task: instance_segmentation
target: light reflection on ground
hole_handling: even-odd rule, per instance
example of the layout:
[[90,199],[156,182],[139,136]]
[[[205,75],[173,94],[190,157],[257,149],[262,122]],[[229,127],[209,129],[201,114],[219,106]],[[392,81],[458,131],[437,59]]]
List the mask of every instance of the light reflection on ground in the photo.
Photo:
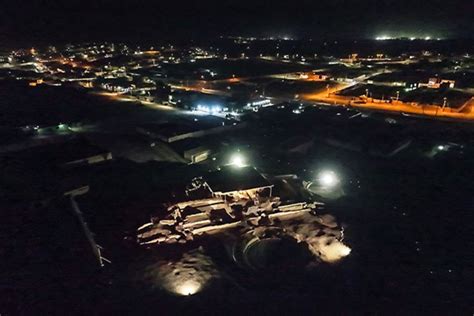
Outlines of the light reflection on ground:
[[159,260],[145,268],[145,272],[146,278],[153,288],[162,288],[169,292],[177,295],[186,296],[193,295],[203,290],[213,280],[220,278],[219,272],[213,261],[209,256],[205,254],[201,247],[184,253],[181,258],[173,260]]

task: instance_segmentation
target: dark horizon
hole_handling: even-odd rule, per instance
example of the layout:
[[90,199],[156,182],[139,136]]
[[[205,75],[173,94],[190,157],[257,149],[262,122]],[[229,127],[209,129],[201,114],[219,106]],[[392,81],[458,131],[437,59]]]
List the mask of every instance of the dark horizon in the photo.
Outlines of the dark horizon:
[[86,1],[71,0],[66,3],[54,3],[38,0],[31,0],[5,4],[0,15],[0,39],[2,43],[12,46],[17,45],[96,41],[102,40],[117,41],[145,41],[196,40],[233,35],[328,39],[367,39],[379,36],[406,37],[459,38],[472,38],[474,31],[470,15],[474,10],[474,3],[462,0],[446,1],[434,0],[427,3],[417,3],[408,0],[360,1],[337,0],[329,1],[283,1],[276,3],[269,1],[261,1],[257,3],[245,0],[239,2],[210,0],[188,3],[149,1],[114,1],[108,0]]

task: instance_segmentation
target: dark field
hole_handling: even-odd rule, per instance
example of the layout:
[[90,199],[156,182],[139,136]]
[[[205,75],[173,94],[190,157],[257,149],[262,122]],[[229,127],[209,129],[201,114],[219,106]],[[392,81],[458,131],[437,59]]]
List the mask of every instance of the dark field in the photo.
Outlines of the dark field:
[[0,80],[0,110],[0,127],[18,127],[28,125],[51,126],[61,123],[79,123],[88,124],[111,121],[119,121],[125,118],[130,121],[147,117],[151,119],[166,116],[166,112],[157,112],[135,104],[114,102],[107,98],[88,94],[86,91],[68,87],[58,87],[43,85],[30,88],[26,82],[20,81]]

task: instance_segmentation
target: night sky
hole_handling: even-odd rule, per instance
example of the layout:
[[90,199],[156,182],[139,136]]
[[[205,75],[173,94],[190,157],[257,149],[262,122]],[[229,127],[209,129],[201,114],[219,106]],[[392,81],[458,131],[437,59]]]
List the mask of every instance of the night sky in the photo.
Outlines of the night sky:
[[246,0],[236,1],[224,0],[172,1],[156,0],[152,1],[138,0],[71,0],[67,1],[39,0],[22,0],[20,1],[3,1],[0,11],[0,39],[3,44],[52,43],[97,40],[111,40],[134,41],[147,40],[200,39],[223,35],[288,36],[300,38],[372,38],[379,35],[403,36],[462,37],[472,37],[474,33],[473,21],[474,1],[470,0],[332,0],[276,1]]

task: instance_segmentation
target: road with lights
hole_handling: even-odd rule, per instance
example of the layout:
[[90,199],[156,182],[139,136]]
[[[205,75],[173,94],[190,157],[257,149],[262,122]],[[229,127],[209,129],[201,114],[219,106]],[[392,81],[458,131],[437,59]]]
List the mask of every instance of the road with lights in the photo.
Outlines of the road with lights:
[[474,99],[469,100],[465,105],[458,109],[450,108],[449,107],[443,108],[439,106],[427,104],[411,104],[400,101],[393,100],[389,103],[383,101],[370,98],[359,99],[338,95],[337,92],[347,88],[347,85],[342,84],[335,87],[330,90],[312,94],[307,94],[302,96],[302,99],[306,101],[317,102],[323,102],[329,105],[346,105],[352,107],[380,111],[396,112],[402,114],[407,114],[424,116],[466,120],[474,120],[474,112],[473,107],[474,103]]

